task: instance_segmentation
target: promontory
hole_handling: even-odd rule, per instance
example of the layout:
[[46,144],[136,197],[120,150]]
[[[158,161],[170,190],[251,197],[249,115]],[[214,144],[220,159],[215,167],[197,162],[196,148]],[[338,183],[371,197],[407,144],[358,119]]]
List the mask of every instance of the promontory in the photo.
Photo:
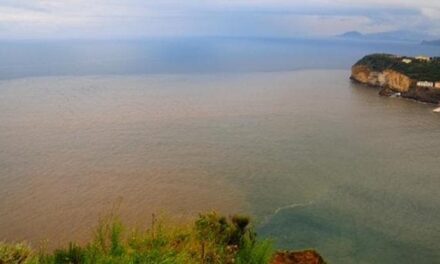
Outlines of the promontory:
[[414,99],[419,101],[436,104],[440,103],[440,57],[434,57],[420,56],[416,57],[400,56],[388,54],[372,54],[366,56],[357,62],[352,68],[351,79],[356,82],[381,88],[380,94],[385,96],[396,95],[406,98]]

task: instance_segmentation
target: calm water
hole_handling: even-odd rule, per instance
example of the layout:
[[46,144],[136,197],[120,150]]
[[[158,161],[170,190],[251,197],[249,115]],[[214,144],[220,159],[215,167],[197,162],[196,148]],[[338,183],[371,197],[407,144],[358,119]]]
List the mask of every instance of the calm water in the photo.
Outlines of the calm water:
[[396,98],[379,97],[376,90],[350,84],[348,67],[360,56],[371,51],[439,55],[438,48],[402,44],[344,43],[337,41],[306,41],[255,39],[195,39],[137,42],[106,42],[56,43],[1,43],[0,87],[0,238],[8,240],[29,240],[35,243],[45,238],[55,243],[87,237],[98,218],[117,204],[126,221],[134,225],[145,223],[153,212],[167,212],[180,216],[189,216],[201,211],[216,209],[226,213],[245,212],[256,216],[261,234],[274,237],[280,248],[316,248],[332,263],[435,263],[440,261],[440,155],[440,116],[431,112],[433,106]]

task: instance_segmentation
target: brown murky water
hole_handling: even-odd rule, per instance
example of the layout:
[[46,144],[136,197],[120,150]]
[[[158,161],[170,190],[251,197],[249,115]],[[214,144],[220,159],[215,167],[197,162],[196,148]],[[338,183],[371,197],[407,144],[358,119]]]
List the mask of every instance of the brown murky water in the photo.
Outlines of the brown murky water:
[[[1,170],[0,237],[10,240],[30,240],[35,242],[44,239],[56,242],[65,242],[69,239],[83,239],[97,222],[98,217],[108,213],[115,204],[119,205],[121,215],[132,223],[148,222],[152,212],[169,212],[173,214],[192,215],[198,212],[215,209],[227,213],[242,210],[246,206],[240,189],[221,178],[213,177],[206,164],[227,154],[219,139],[213,134],[204,139],[197,136],[211,129],[219,129],[216,136],[221,137],[221,127],[209,128],[209,122],[223,115],[221,97],[228,98],[228,91],[215,91],[215,86],[205,93],[215,94],[210,101],[204,100],[210,96],[199,92],[212,82],[206,79],[166,76],[150,77],[42,78],[2,82],[1,87],[1,109],[0,144]],[[226,109],[228,115],[238,115]]]
[[35,243],[48,238],[53,244],[86,238],[100,216],[109,212],[117,203],[124,220],[134,225],[141,225],[149,221],[152,212],[165,212],[180,216],[190,216],[202,211],[214,209],[227,213],[246,212],[256,216],[262,233],[276,238],[280,246],[292,248],[315,247],[333,263],[411,263],[416,255],[422,264],[438,258],[440,207],[440,162],[438,152],[440,148],[440,116],[431,112],[432,106],[396,98],[379,97],[376,90],[353,85],[347,80],[348,72],[337,70],[232,74],[71,77],[50,77],[0,81],[0,238],[7,240],[28,240]]

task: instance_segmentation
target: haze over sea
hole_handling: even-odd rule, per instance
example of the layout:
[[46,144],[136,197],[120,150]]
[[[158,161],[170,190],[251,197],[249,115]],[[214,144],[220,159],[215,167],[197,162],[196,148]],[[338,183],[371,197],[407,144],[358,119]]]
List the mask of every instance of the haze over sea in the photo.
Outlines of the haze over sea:
[[402,99],[380,97],[377,90],[354,84],[348,79],[351,65],[367,53],[380,52],[408,55],[440,55],[440,48],[407,43],[365,42],[330,39],[220,38],[177,38],[107,41],[2,41],[0,48],[0,240],[28,240],[35,244],[44,239],[56,244],[72,239],[82,240],[90,235],[90,228],[117,203],[125,221],[135,225],[148,222],[152,212],[163,212],[181,216],[190,216],[213,208],[226,213],[244,212],[255,216],[260,234],[275,238],[278,246],[285,249],[315,248],[331,263],[433,263],[440,260],[440,115],[432,113],[433,106]]

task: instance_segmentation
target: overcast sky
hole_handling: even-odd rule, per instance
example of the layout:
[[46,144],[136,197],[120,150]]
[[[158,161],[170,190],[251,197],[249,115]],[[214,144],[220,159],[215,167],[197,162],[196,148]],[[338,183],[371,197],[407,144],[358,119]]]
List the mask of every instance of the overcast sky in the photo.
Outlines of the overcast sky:
[[440,36],[440,0],[289,0],[116,0],[0,0],[0,39],[15,38],[123,38],[161,36],[242,36],[290,37],[294,36],[307,37],[316,37],[333,35],[355,30],[367,33],[400,30],[408,30],[421,31]]

